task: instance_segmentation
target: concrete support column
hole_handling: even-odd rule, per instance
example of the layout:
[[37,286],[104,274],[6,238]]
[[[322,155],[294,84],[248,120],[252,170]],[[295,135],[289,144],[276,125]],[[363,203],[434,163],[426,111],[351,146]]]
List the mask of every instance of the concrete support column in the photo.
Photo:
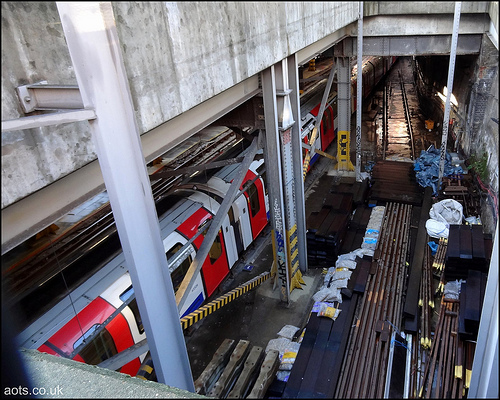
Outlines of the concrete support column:
[[108,193],[123,251],[130,274],[159,382],[194,392],[194,385],[164,248],[149,179],[144,159],[131,96],[116,28],[111,2],[58,2],[57,6],[85,108],[95,110],[97,118],[90,123],[100,166]]

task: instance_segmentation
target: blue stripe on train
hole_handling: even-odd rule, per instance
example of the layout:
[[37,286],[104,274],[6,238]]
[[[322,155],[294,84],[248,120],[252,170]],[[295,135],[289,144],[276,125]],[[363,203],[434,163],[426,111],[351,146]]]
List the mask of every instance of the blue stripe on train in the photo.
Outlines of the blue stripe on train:
[[199,295],[194,301],[188,309],[182,314],[181,318],[190,313],[198,309],[202,304],[204,300],[204,298],[203,293],[200,293]]

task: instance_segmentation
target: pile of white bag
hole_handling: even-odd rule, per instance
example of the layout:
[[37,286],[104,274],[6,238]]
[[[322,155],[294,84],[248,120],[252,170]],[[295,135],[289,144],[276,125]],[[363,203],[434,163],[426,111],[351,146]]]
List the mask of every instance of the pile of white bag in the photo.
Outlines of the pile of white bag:
[[429,236],[435,238],[448,238],[450,225],[458,225],[462,224],[463,214],[463,206],[455,200],[451,199],[445,199],[433,205],[429,213],[430,218],[426,222],[426,229]]

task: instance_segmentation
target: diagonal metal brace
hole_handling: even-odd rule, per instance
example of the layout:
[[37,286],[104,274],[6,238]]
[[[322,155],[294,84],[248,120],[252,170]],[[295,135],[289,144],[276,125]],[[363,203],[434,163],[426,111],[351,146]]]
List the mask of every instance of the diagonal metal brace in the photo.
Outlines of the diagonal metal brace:
[[187,299],[187,296],[195,282],[194,278],[201,268],[217,235],[223,220],[232,204],[247,172],[258,150],[259,138],[254,138],[238,170],[238,174],[234,179],[212,222],[202,243],[183,280],[176,293],[176,300],[178,308],[182,309]]

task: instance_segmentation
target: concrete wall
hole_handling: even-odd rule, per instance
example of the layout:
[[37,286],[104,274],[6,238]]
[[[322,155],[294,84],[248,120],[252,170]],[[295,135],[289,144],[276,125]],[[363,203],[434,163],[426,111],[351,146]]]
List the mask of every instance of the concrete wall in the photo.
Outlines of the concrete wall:
[[[358,2],[113,2],[114,12],[133,99],[140,133],[146,132],[256,74],[273,64],[355,21],[358,14]],[[55,2],[2,2],[2,120],[16,119],[24,116],[15,91],[18,86],[46,81],[50,84],[77,84]],[[2,209],[78,169],[97,158],[87,122],[12,132],[2,134]]]

